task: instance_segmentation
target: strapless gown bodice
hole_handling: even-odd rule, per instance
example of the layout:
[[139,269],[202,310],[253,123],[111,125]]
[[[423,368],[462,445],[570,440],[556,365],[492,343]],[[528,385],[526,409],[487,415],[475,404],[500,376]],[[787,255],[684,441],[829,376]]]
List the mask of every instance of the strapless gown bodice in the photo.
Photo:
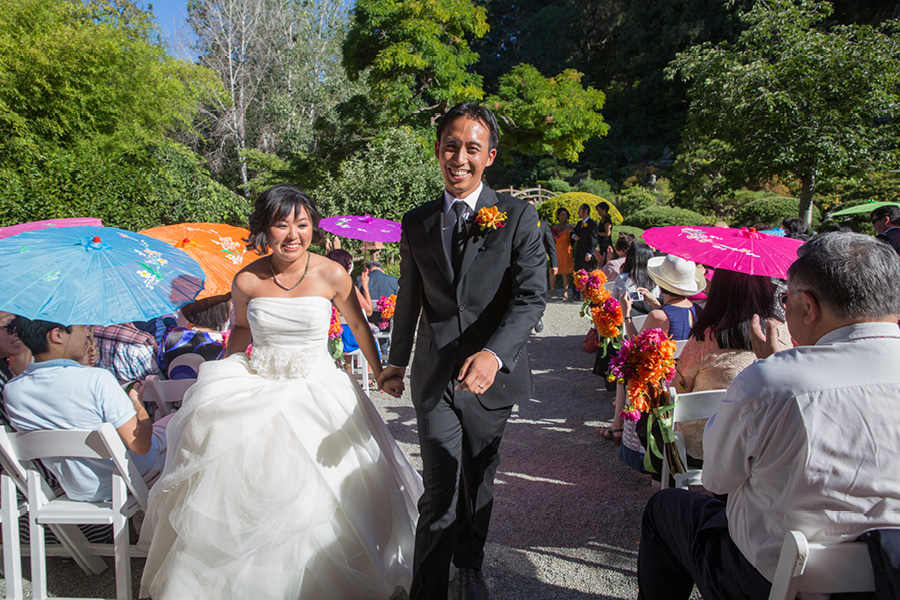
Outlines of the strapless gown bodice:
[[302,378],[335,370],[335,365],[328,352],[328,333],[331,316],[331,301],[319,296],[290,298],[254,298],[249,301],[247,314],[253,338],[253,347],[250,357],[250,368],[264,378]]
[[142,595],[164,600],[215,598],[219,600],[388,600],[400,586],[409,589],[418,499],[422,492],[421,479],[402,454],[368,397],[330,357],[326,346],[332,303],[321,297],[255,298],[248,303],[247,315],[253,337],[253,351],[201,364],[198,378],[167,427],[168,450],[164,472],[152,489],[141,537],[143,545],[152,537],[142,580]]

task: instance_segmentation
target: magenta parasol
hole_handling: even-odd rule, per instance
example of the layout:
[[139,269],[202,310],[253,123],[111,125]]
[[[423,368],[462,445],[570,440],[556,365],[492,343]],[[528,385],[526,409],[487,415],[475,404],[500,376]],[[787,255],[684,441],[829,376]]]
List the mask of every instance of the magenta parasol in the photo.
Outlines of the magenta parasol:
[[718,269],[725,269],[753,275],[761,275],[786,278],[787,269],[797,257],[797,249],[804,243],[800,240],[764,234],[751,228],[734,229],[729,228],[677,226],[649,228],[643,235],[645,242],[654,248],[673,255]]
[[319,227],[325,231],[341,237],[345,237],[370,242],[396,242],[400,240],[401,230],[401,224],[394,221],[372,217],[368,215],[362,216],[340,216],[324,218],[319,222]]
[[97,226],[103,226],[101,219],[89,217],[77,217],[73,218],[65,218],[36,221],[0,228],[0,239],[4,239],[21,233],[53,227]]

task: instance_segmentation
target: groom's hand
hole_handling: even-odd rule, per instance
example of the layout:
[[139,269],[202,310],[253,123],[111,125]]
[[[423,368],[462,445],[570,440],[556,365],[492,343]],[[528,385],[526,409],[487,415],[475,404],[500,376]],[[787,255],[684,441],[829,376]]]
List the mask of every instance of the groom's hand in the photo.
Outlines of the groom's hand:
[[381,371],[377,379],[377,387],[379,391],[383,391],[397,398],[401,397],[403,390],[403,380],[406,369],[389,365]]
[[491,387],[499,367],[498,359],[491,351],[483,350],[467,357],[456,379],[461,382],[456,386],[456,390],[470,391],[475,394],[483,394]]

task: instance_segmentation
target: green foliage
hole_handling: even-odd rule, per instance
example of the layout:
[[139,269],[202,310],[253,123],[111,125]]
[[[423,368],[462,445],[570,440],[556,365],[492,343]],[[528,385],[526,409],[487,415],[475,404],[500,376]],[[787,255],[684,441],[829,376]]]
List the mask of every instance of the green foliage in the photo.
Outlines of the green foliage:
[[351,27],[343,46],[344,64],[352,81],[364,76],[368,83],[375,103],[383,106],[395,118],[404,119],[418,112],[430,117],[461,101],[483,98],[481,77],[468,69],[479,57],[470,48],[466,38],[483,36],[488,30],[485,8],[474,6],[472,0],[359,0],[356,4]]
[[879,119],[900,104],[900,47],[897,24],[888,22],[881,30],[865,25],[837,26],[827,29],[820,25],[832,11],[830,3],[811,0],[773,0],[758,3],[741,17],[747,27],[733,43],[697,45],[677,56],[666,73],[671,77],[679,75],[690,84],[688,95],[691,101],[688,126],[692,138],[697,144],[719,139],[731,147],[731,152],[716,157],[719,168],[739,169],[745,177],[757,180],[786,175],[798,178],[802,186],[798,211],[810,222],[813,195],[818,180],[842,173],[851,165],[876,166],[892,159],[884,148],[896,148],[894,141],[900,132],[900,121]]
[[[366,150],[344,161],[336,177],[326,176],[325,181],[314,193],[319,203],[320,214],[324,217],[340,215],[357,215],[368,214],[375,217],[399,221],[405,212],[420,204],[438,198],[444,186],[438,163],[432,152],[426,150],[428,143],[408,128],[397,128],[389,130],[372,142]],[[347,245],[355,248],[355,243],[351,241]],[[387,255],[393,257],[392,251],[387,251]]]
[[566,181],[558,179],[549,179],[551,180],[537,181],[542,187],[554,192],[561,193],[567,193],[573,191],[571,185]]
[[613,196],[613,189],[609,182],[602,180],[596,180],[591,178],[589,173],[585,178],[580,181],[577,186],[577,191],[588,193],[608,198]]
[[66,216],[96,216],[109,225],[137,229],[182,221],[244,222],[245,204],[212,180],[198,157],[186,147],[166,137],[167,133],[190,130],[201,100],[221,93],[221,87],[206,69],[166,56],[148,15],[127,0],[11,0],[0,5],[0,197],[0,221],[4,224]]
[[[773,196],[766,197],[765,192],[751,192],[744,190],[736,194],[741,207],[736,211],[731,227],[751,227],[761,223],[768,224],[774,227],[780,227],[784,218],[796,216],[798,213],[800,200],[796,198]],[[813,213],[811,230],[819,227],[821,216],[817,208],[812,207]]]
[[557,223],[556,212],[561,208],[566,208],[570,215],[569,221],[574,224],[578,219],[578,210],[581,205],[586,203],[591,207],[590,217],[596,221],[600,218],[595,207],[599,202],[606,202],[610,205],[609,213],[614,226],[622,224],[622,215],[612,201],[600,196],[582,192],[572,192],[560,194],[541,203],[538,209],[538,213],[541,218],[553,223]]
[[665,206],[650,206],[627,216],[623,224],[644,229],[655,227],[674,225],[687,226],[704,226],[709,224],[709,219],[703,215],[693,211],[685,209]]
[[583,74],[573,69],[567,69],[555,77],[545,78],[533,65],[521,64],[513,68],[511,72],[500,77],[498,92],[486,99],[486,103],[497,115],[502,128],[501,144],[529,154],[550,154],[576,163],[588,139],[607,134],[609,128],[600,113],[606,97],[602,92],[591,87],[584,88],[581,84]]
[[630,226],[624,225],[618,225],[613,227],[612,234],[612,240],[614,245],[620,233],[630,233],[636,236],[639,241],[644,241],[643,238],[644,229],[637,227]]
[[50,150],[27,165],[0,167],[0,223],[4,225],[51,218],[89,216],[101,218],[105,225],[134,230],[182,222],[219,222],[244,226],[249,209],[248,203],[211,179],[195,154],[183,145],[164,138],[127,146],[113,140],[99,152],[94,138],[75,144],[71,148]]
[[641,210],[658,205],[657,199],[652,191],[641,186],[634,186],[617,195],[617,202],[621,210],[624,215],[630,215]]

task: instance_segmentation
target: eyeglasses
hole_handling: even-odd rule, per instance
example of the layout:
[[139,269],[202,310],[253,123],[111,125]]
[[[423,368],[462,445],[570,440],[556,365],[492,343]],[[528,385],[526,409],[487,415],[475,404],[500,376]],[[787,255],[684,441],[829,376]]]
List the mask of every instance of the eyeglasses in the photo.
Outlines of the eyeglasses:
[[796,293],[803,292],[807,293],[814,298],[811,291],[807,289],[800,289],[789,292],[784,292],[778,296],[778,300],[782,307],[786,307],[787,301],[790,296]]
[[15,335],[16,333],[15,320],[10,320],[4,327],[8,335]]

